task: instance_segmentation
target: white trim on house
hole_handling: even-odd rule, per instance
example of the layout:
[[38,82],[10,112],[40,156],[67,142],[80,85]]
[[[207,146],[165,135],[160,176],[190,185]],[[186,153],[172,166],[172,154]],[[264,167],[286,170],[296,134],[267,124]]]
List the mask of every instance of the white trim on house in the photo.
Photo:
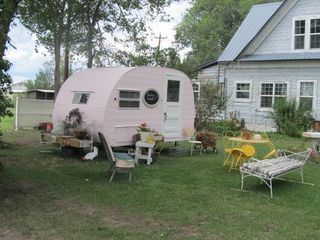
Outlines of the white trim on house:
[[[237,102],[251,102],[252,100],[252,81],[250,80],[245,80],[241,81],[235,81],[234,90],[234,100],[232,101]],[[240,84],[249,84],[249,90],[240,90],[238,91],[237,89],[237,85]],[[249,97],[247,98],[237,98],[237,92],[244,92],[249,92]]]
[[[311,20],[316,19],[320,19],[320,14],[318,15],[319,14],[315,15],[307,15],[294,17],[292,18],[291,37],[291,48],[292,52],[302,52],[306,51],[315,52],[319,52],[320,50],[320,48],[310,48],[310,44],[311,28]],[[303,49],[295,49],[295,35],[296,37],[295,30],[295,21],[305,20],[304,47]]]
[[307,97],[311,97],[313,98],[312,103],[312,110],[315,114],[317,109],[316,110],[317,93],[317,80],[301,80],[297,81],[297,89],[296,100],[299,105],[300,103],[300,97],[301,97],[300,95],[301,83],[312,82],[313,84],[313,96],[309,95],[311,96],[304,96]]
[[[273,111],[273,108],[275,97],[285,97],[287,100],[290,96],[290,82],[288,81],[261,81],[259,87],[259,94],[257,100],[257,107],[258,111],[264,111],[269,112]],[[261,107],[262,88],[262,84],[273,84],[273,86],[272,95],[264,95],[262,96],[268,97],[272,97],[272,107]],[[275,85],[278,84],[287,84],[286,95],[276,95],[275,92]]]
[[193,92],[194,96],[194,100],[199,100],[200,98],[200,93],[201,85],[199,81],[195,81],[197,82],[192,82]]

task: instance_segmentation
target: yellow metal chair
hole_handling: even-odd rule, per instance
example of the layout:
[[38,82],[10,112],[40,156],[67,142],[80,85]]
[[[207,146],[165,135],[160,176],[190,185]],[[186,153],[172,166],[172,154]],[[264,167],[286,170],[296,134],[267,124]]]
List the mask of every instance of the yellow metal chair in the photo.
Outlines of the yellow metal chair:
[[225,131],[223,132],[222,133],[222,137],[223,137],[225,142],[224,149],[224,166],[226,165],[230,165],[230,162],[226,160],[228,159],[232,149],[234,148],[234,141],[230,141],[229,138],[235,136],[234,132],[230,131]]
[[262,137],[267,141],[267,145],[270,149],[270,153],[269,151],[263,158],[264,159],[268,159],[273,156],[276,157],[277,157],[277,154],[278,152],[274,145],[271,141],[267,134],[266,133],[262,133]]
[[229,172],[233,169],[234,169],[238,170],[243,164],[246,160],[254,156],[255,156],[256,152],[255,148],[251,145],[247,144],[248,145],[244,145],[239,148],[235,148],[231,149],[229,156],[226,161],[228,163],[224,165],[230,165]]

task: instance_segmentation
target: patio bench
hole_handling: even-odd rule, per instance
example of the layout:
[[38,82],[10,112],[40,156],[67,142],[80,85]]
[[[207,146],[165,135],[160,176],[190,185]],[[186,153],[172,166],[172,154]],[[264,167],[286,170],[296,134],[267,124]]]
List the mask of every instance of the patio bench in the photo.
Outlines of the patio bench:
[[[267,185],[270,189],[271,198],[273,197],[272,180],[276,179],[281,180],[289,181],[289,180],[281,178],[280,177],[291,172],[300,170],[301,179],[301,183],[310,185],[314,185],[309,183],[304,183],[303,172],[303,168],[305,164],[311,153],[310,151],[295,153],[288,151],[281,151],[279,157],[271,159],[264,160],[260,160],[253,158],[249,159],[248,163],[244,163],[240,168],[241,178],[241,190],[243,190],[244,180],[245,178],[250,176],[257,177]],[[290,182],[296,182],[295,180]]]

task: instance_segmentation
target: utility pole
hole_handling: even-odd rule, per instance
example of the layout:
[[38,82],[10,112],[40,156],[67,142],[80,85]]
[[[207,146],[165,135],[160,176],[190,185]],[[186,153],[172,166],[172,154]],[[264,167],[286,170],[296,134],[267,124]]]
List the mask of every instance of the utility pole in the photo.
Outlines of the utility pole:
[[160,54],[160,50],[161,40],[167,39],[167,37],[163,37],[162,38],[161,33],[159,33],[159,37],[155,37],[155,39],[158,39],[157,51],[156,66],[158,66],[158,62]]

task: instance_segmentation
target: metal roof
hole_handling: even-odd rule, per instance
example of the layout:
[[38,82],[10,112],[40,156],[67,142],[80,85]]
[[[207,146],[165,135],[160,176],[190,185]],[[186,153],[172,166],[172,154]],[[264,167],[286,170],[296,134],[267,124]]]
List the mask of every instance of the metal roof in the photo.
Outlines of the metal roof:
[[253,61],[274,61],[293,60],[320,60],[320,52],[303,52],[299,53],[286,53],[270,54],[266,54],[252,55],[246,56],[238,60],[240,61],[244,61],[248,62]]
[[196,66],[198,67],[193,70],[196,71],[204,69],[218,64],[218,62],[216,58],[215,60],[204,63],[198,66]]
[[34,90],[29,90],[26,92],[38,92],[49,93],[53,93],[56,91],[54,90],[40,89],[32,89]]
[[256,5],[253,6],[244,20],[225,49],[219,58],[217,62],[225,62],[234,61],[244,49],[251,41],[263,27],[278,9],[281,6],[282,2],[278,2],[276,3],[272,3]]

